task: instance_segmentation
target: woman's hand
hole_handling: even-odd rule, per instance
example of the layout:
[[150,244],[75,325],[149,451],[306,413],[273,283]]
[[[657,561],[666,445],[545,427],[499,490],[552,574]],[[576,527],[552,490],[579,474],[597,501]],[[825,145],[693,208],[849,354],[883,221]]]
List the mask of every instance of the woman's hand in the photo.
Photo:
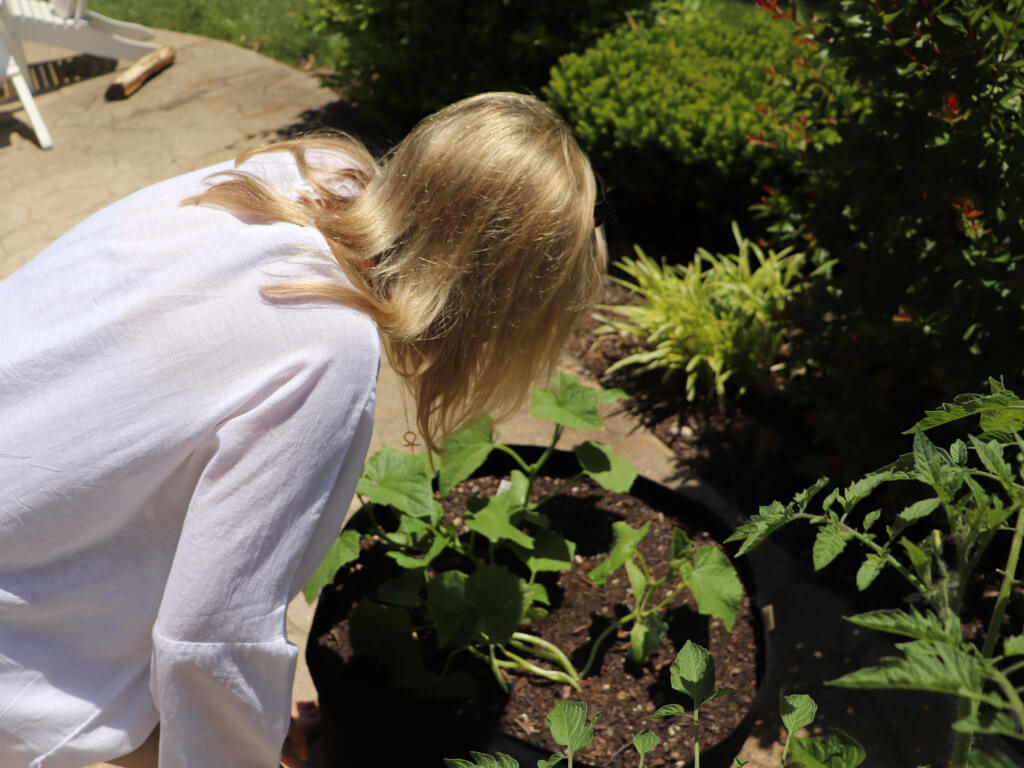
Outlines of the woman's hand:
[[291,722],[287,736],[282,749],[281,762],[286,768],[310,768],[310,744],[320,727],[320,712],[316,701],[293,702]]

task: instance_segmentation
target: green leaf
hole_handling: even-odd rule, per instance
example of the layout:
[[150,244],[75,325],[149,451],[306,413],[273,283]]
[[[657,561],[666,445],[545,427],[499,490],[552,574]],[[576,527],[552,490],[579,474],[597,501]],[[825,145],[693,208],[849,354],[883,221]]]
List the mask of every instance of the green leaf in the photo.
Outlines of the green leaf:
[[978,734],[991,734],[1019,738],[1021,734],[1016,720],[1010,713],[992,711],[988,710],[955,721],[952,725],[952,730],[956,732]]
[[836,686],[859,689],[896,689],[929,691],[957,695],[963,692],[980,690],[984,670],[983,663],[950,644],[918,640],[895,646],[904,654],[897,657],[882,657],[880,665],[859,669],[827,684]]
[[648,583],[647,579],[640,568],[631,560],[625,561],[625,567],[630,584],[630,588],[637,606],[639,606],[642,599]]
[[967,448],[963,441],[958,439],[950,446],[950,455],[954,463],[959,466],[964,466],[967,464],[968,456]]
[[1018,761],[1008,757],[1003,751],[998,751],[993,754],[980,751],[972,748],[969,753],[968,764],[971,768],[1020,768]]
[[645,664],[653,653],[660,645],[667,633],[668,627],[655,614],[648,614],[641,620],[635,622],[630,633],[630,642],[627,652],[627,657],[631,663],[640,665]]
[[611,447],[601,443],[589,441],[581,444],[575,449],[575,454],[584,473],[604,488],[619,493],[628,493],[637,475],[635,467],[618,456]]
[[385,554],[393,560],[401,567],[407,569],[419,569],[427,566],[448,546],[448,540],[442,535],[438,535],[434,537],[428,550],[422,557],[415,557],[399,551],[389,551]]
[[491,543],[511,542],[528,549],[534,548],[534,539],[522,531],[511,523],[511,515],[522,507],[514,488],[489,498],[484,507],[475,513],[471,518],[467,517],[465,524],[467,528],[486,537]]
[[798,737],[791,742],[792,764],[798,768],[855,768],[866,760],[866,752],[860,743],[840,729],[829,728],[825,736],[811,737]]
[[918,575],[923,576],[928,573],[931,563],[931,558],[923,549],[905,537],[899,540],[907,554],[912,566]]
[[880,555],[874,554],[869,554],[859,568],[856,575],[856,583],[858,590],[863,591],[867,589],[884,569],[886,565],[886,559]]
[[586,747],[592,741],[594,734],[593,726],[601,714],[597,713],[588,725],[587,720],[587,706],[586,702],[558,701],[550,714],[546,717],[545,721],[555,742],[568,748],[570,752],[576,752]]
[[532,550],[514,548],[525,561],[526,565],[532,573],[570,570],[573,564],[576,550],[576,543],[549,529],[539,529],[535,536]]
[[520,576],[520,587],[522,608],[521,625],[532,619],[540,619],[548,615],[548,611],[540,606],[550,606],[550,598],[546,588],[543,584],[536,582],[531,583]]
[[388,446],[375,453],[367,462],[357,486],[357,492],[376,503],[393,507],[401,512],[420,518],[433,518],[436,504],[433,496],[432,477],[425,454],[409,455]]
[[912,453],[902,455],[894,461],[875,471],[873,474],[877,474],[884,475],[887,481],[913,479],[914,475],[914,457]]
[[683,530],[673,525],[672,534],[670,570],[676,572],[694,549],[694,544],[692,540]]
[[668,704],[659,707],[651,717],[659,718],[662,717],[685,716],[690,717],[690,715],[682,705],[676,704]]
[[787,731],[792,734],[801,729],[809,726],[813,721],[817,712],[817,705],[810,696],[803,694],[795,694],[782,697],[780,703],[780,716]]
[[867,515],[866,515],[863,521],[863,531],[869,531],[877,521],[881,514],[881,510],[874,510]]
[[401,608],[381,605],[363,600],[350,611],[348,618],[350,640],[355,654],[372,658],[381,663],[388,671],[389,684],[400,689],[416,689],[426,682],[426,669],[420,648],[413,635],[412,623],[407,611]]
[[819,528],[813,548],[813,564],[815,570],[820,570],[829,564],[844,550],[849,540],[853,537],[853,533],[836,522],[828,521]]
[[937,498],[929,498],[911,504],[899,513],[897,520],[893,528],[893,536],[897,535],[914,522],[927,517],[939,507],[942,502]]
[[375,596],[381,602],[409,608],[415,607],[421,604],[420,592],[424,585],[425,580],[424,576],[425,570],[421,568],[406,570],[396,577],[384,581],[378,588]]
[[703,647],[688,640],[669,668],[672,689],[688,694],[693,701],[695,709],[699,709],[714,694],[715,666],[710,653]]
[[801,507],[806,507],[815,496],[828,485],[830,481],[828,477],[821,477],[815,483],[799,492],[793,497],[793,502]]
[[565,754],[551,754],[551,757],[547,759],[538,760],[537,764],[537,768],[553,768],[561,762],[566,759]]
[[552,384],[550,388],[535,389],[532,394],[529,412],[532,417],[549,421],[582,431],[591,431],[603,429],[603,422],[598,409],[599,403],[610,402],[626,396],[621,390],[607,390],[601,391],[582,384],[573,376],[561,372],[551,379]]
[[632,740],[635,748],[640,755],[644,756],[658,746],[659,742],[658,736],[652,731],[648,729],[644,729],[634,735]]
[[849,617],[845,617],[847,621],[866,628],[917,639],[944,642],[948,640],[948,635],[937,616],[931,613],[921,614],[914,606],[907,609],[880,609],[859,614]]
[[1003,457],[1004,446],[996,441],[982,441],[971,435],[970,440],[979,458],[988,471],[997,477],[1000,483],[1006,487],[1014,486],[1014,478],[1012,469]]
[[884,474],[872,473],[857,481],[848,486],[840,500],[841,505],[845,511],[849,511],[866,498],[880,485],[888,479]]
[[469,603],[466,593],[467,574],[457,570],[447,570],[439,573],[426,584],[427,600],[437,634],[438,645],[442,648],[455,648],[467,646],[474,636],[478,618],[475,607]]
[[332,545],[313,575],[303,588],[303,594],[307,602],[311,603],[315,601],[323,587],[332,584],[337,571],[344,565],[358,559],[360,536],[357,531],[350,529],[345,529]]
[[492,420],[485,416],[468,428],[457,433],[449,438],[440,457],[439,482],[439,491],[442,498],[447,497],[453,487],[470,477],[488,457],[494,446]]
[[919,430],[914,435],[913,452],[916,477],[936,489],[941,495],[945,486],[943,468],[950,465],[951,461],[925,436],[924,432]]
[[633,529],[627,522],[617,521],[613,525],[613,543],[605,560],[592,569],[588,575],[592,582],[599,586],[604,586],[611,574],[632,557],[640,541],[647,535],[650,525],[646,524],[638,529]]
[[503,566],[487,564],[470,574],[466,582],[466,598],[474,608],[479,618],[477,626],[478,631],[486,635],[491,643],[501,645],[508,642],[513,632],[518,628],[522,614],[522,596],[518,577]]
[[1011,656],[1024,655],[1024,633],[1018,635],[1010,636],[1005,638],[1003,652],[1004,656]]
[[1019,432],[1024,426],[1024,402],[1018,398],[1015,404],[1003,409],[988,410],[981,413],[980,420],[980,426],[984,432],[1008,432],[1012,433]]
[[770,505],[762,506],[757,514],[742,525],[728,538],[725,542],[742,541],[742,544],[736,556],[742,555],[758,546],[774,532],[794,519],[794,513],[776,500]]
[[681,571],[684,580],[697,601],[698,609],[701,614],[710,615],[721,620],[727,630],[731,632],[742,600],[743,588],[735,569],[728,557],[720,550],[712,546],[703,546],[694,552],[693,563],[684,562]]
[[493,756],[473,751],[469,752],[474,761],[472,762],[460,759],[453,759],[445,758],[444,761],[448,768],[519,768],[518,762],[507,754],[498,752]]
[[[973,415],[986,415],[992,423],[1015,424],[1017,417],[1006,414],[1014,414],[1024,405],[1024,401],[1008,390],[1004,390],[986,395],[974,394],[963,394],[956,397],[952,403],[944,403],[938,409],[925,411],[926,416],[902,434],[910,434],[919,429],[926,430]],[[1018,424],[1017,429],[1021,428]]]

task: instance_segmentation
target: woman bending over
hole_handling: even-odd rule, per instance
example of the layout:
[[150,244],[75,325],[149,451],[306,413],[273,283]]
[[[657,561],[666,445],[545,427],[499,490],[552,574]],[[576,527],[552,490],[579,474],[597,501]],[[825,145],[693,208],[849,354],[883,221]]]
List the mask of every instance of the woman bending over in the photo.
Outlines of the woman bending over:
[[302,139],[243,154],[236,162],[195,171],[142,190],[86,219],[0,285],[0,764],[6,768],[74,768],[127,755],[166,768],[274,768],[287,733],[296,651],[285,636],[285,608],[314,571],[342,526],[370,442],[380,348],[411,391],[420,435],[431,449],[475,414],[508,412],[552,365],[569,331],[592,300],[605,268],[604,240],[594,224],[595,182],[588,161],[559,117],[533,97],[495,92],[460,101],[425,120],[379,164],[353,139]]

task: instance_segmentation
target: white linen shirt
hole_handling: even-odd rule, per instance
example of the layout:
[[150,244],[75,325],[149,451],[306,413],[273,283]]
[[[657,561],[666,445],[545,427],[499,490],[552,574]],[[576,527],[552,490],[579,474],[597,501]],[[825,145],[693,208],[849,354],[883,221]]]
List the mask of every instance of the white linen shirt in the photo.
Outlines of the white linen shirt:
[[[85,220],[0,284],[0,768],[75,768],[131,752],[161,723],[160,768],[274,768],[288,727],[296,648],[285,639],[285,606],[311,576],[341,527],[369,445],[380,352],[377,329],[365,315],[339,304],[315,300],[268,300],[259,289],[297,279],[345,280],[318,231],[286,223],[249,223],[221,209],[178,203],[201,190],[208,174],[234,166],[227,162],[145,188]],[[308,192],[288,152],[259,154],[242,166],[291,197]],[[312,165],[345,162],[342,156],[317,153]]]

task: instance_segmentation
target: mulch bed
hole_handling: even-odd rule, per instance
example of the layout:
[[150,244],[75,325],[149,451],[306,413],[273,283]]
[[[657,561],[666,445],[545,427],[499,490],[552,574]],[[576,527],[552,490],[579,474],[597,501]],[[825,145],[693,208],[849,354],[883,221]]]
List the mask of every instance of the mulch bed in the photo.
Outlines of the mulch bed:
[[[591,714],[600,711],[594,742],[578,756],[582,762],[601,766],[632,765],[637,757],[631,751],[632,734],[647,727],[659,734],[661,745],[647,757],[646,765],[681,767],[693,757],[691,722],[685,718],[647,719],[659,705],[672,702],[690,706],[689,699],[671,689],[668,668],[687,638],[706,646],[715,660],[718,684],[737,688],[737,694],[714,701],[700,712],[703,749],[729,734],[742,722],[752,704],[758,685],[757,625],[749,598],[745,598],[731,635],[719,621],[699,615],[688,591],[677,598],[664,616],[670,628],[669,636],[649,664],[639,668],[624,661],[629,629],[612,639],[600,659],[600,673],[585,678],[582,692],[522,675],[509,675],[510,695],[506,700],[480,663],[470,665],[482,695],[472,703],[428,705],[429,717],[411,703],[397,703],[394,695],[378,704],[364,697],[358,675],[368,672],[366,663],[353,658],[342,611],[364,587],[357,583],[371,569],[355,564],[338,574],[336,592],[349,592],[349,599],[338,602],[329,589],[321,599],[332,618],[318,614],[310,663],[317,680],[317,658],[333,656],[335,679],[316,681],[326,710],[337,709],[335,723],[352,726],[354,733],[336,735],[338,764],[354,764],[350,750],[355,743],[377,743],[377,738],[369,735],[376,718],[363,715],[384,706],[406,727],[415,721],[424,726],[425,733],[387,742],[390,763],[399,764],[393,752],[399,741],[416,742],[417,765],[441,765],[440,757],[468,757],[469,749],[483,749],[490,728],[556,751],[543,720],[559,699],[586,700]],[[602,561],[610,543],[611,522],[622,519],[637,527],[649,521],[651,529],[640,549],[654,575],[666,572],[673,524],[685,529],[698,545],[716,545],[701,524],[671,519],[632,496],[608,492],[582,480],[545,509],[554,527],[578,543],[576,563],[571,571],[551,575],[547,586],[553,605],[549,616],[525,629],[565,648],[578,668],[583,664],[592,639],[630,604],[627,580],[620,570],[604,589],[595,587],[584,574]],[[444,502],[449,515],[457,515],[468,496],[493,494],[499,480],[496,476],[468,480]],[[357,705],[337,704],[328,691],[359,691]],[[453,721],[467,737],[460,745],[450,732]],[[556,481],[540,478],[537,492],[547,492]],[[432,747],[426,743],[433,738],[443,742]]]
[[[750,515],[775,499],[786,500],[816,477],[818,468],[805,466],[814,435],[810,415],[785,405],[773,394],[787,383],[780,374],[770,373],[758,388],[749,391],[739,404],[729,402],[724,410],[713,400],[686,401],[683,376],[651,372],[640,374],[628,367],[608,374],[609,367],[638,348],[639,340],[624,339],[617,334],[598,334],[603,321],[589,316],[567,350],[605,388],[619,387],[629,395],[622,405],[675,454],[682,479],[697,478],[713,487],[737,508]],[[615,306],[640,302],[639,296],[611,280],[606,280],[600,297],[598,314],[613,315]]]

